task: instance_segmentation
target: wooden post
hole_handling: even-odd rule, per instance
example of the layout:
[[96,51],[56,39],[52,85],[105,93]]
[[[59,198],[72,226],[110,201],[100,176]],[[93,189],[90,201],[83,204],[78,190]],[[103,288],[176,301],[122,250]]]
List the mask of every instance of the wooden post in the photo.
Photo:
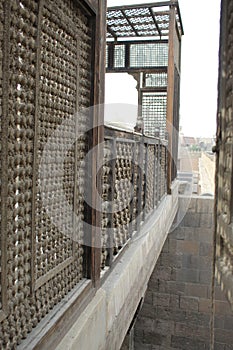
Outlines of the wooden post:
[[94,286],[98,288],[100,281],[101,259],[101,211],[94,208],[101,208],[100,198],[101,188],[101,174],[97,174],[97,169],[99,169],[100,160],[103,159],[104,126],[104,106],[105,70],[105,66],[106,56],[105,52],[106,48],[106,0],[98,0],[98,5],[96,21],[95,50],[95,64],[94,68],[95,72],[94,81],[94,91],[93,100],[95,108],[94,109],[93,120],[92,145],[94,150],[92,160],[92,205],[91,214],[92,236],[91,261],[91,276]]
[[147,186],[148,166],[148,143],[144,144],[144,146],[146,150],[145,159],[145,164],[144,171],[145,175],[144,192],[144,207],[142,220],[145,221],[147,217],[147,190],[148,192]]
[[153,192],[153,208],[155,209],[157,205],[157,184],[158,180],[157,175],[158,162],[157,155],[157,147],[156,143],[157,145],[157,141],[156,139],[154,146],[154,175]]
[[136,158],[137,143],[135,140],[133,148],[133,155],[131,163],[132,169],[131,167],[132,174],[131,172],[132,189],[133,189],[132,198],[130,202],[130,218],[131,220],[129,226],[130,238],[132,237],[133,231],[133,221],[132,223],[133,217],[134,203],[136,199],[134,195],[134,191],[135,177],[135,172],[134,170],[137,159]]
[[161,166],[162,166],[161,163],[161,147],[160,140],[159,138],[158,143],[157,153],[158,159],[157,176],[158,181],[157,184],[157,205],[160,201],[161,197],[161,173],[162,175]]
[[108,64],[107,68],[110,69],[114,69],[114,51],[115,45],[113,43],[109,43],[108,46]]
[[130,45],[131,44],[127,43],[125,45],[125,65],[126,69],[129,69],[130,67]]
[[167,193],[169,194],[171,193],[172,173],[172,156],[173,152],[172,148],[173,138],[172,136],[173,132],[173,124],[174,90],[174,38],[176,27],[176,14],[175,5],[171,5],[170,8],[169,34],[169,40],[168,63],[168,76],[167,99],[167,120],[168,142],[168,161],[167,184]]
[[140,231],[140,227],[142,219],[142,212],[141,214],[142,208],[142,191],[143,175],[144,177],[143,170],[143,162],[144,158],[143,157],[144,147],[143,136],[140,137],[139,146],[139,160],[138,164],[139,168],[138,180],[137,185],[138,183],[138,191],[137,198],[138,196],[137,207],[137,216],[136,223],[137,221],[136,227],[138,232]]
[[116,138],[112,137],[114,138],[111,140],[112,148],[112,152],[111,167],[112,171],[110,184],[111,188],[111,196],[110,200],[111,204],[111,213],[109,213],[109,218],[110,224],[107,231],[108,237],[108,246],[107,250],[108,252],[108,256],[106,262],[106,266],[107,266],[111,267],[113,259],[113,254],[114,236],[113,238],[114,232],[114,200],[116,177],[116,170],[115,172],[117,154],[116,153],[117,151]]

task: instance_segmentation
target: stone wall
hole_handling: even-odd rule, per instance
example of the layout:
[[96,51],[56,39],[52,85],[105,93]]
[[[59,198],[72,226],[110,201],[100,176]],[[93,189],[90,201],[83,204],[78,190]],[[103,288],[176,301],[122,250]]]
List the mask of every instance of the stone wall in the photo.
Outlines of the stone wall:
[[206,153],[202,152],[202,156],[199,160],[200,180],[201,194],[206,193],[210,193],[214,195],[215,189],[215,157],[214,155],[210,155]]
[[[191,199],[187,213],[178,228],[169,234],[155,269],[150,279],[144,302],[135,326],[135,350],[210,350],[211,293],[213,233],[213,199],[198,197]],[[218,285],[215,289],[215,350],[228,350],[233,349],[233,315],[227,302]],[[184,210],[186,199],[181,197],[180,202],[181,215]]]

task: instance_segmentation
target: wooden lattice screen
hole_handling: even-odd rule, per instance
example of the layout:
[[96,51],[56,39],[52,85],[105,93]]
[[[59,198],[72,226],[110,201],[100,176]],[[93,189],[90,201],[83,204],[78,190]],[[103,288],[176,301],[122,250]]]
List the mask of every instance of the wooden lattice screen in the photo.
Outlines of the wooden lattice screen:
[[[113,132],[114,136],[105,134],[105,141],[110,142],[110,153],[115,152],[109,175],[96,173],[102,158],[101,144],[104,139],[103,114],[100,106],[103,101],[104,85],[106,4],[105,0],[0,0],[0,53],[1,57],[0,74],[0,101],[1,165],[0,182],[1,186],[0,207],[1,218],[0,247],[1,258],[0,263],[0,349],[14,349],[25,339],[20,348],[37,348],[50,349],[55,347],[72,322],[73,318],[94,294],[94,289],[98,287],[102,268],[109,267],[133,234],[155,209],[166,193],[167,156],[167,143],[155,138],[150,139],[141,135]],[[130,200],[130,205],[106,215],[95,209],[94,204],[98,203],[96,187],[108,203],[116,196],[120,204]],[[91,203],[85,203],[84,189],[91,191]],[[90,113],[79,113],[93,104],[99,106]],[[85,155],[90,149],[94,150],[89,163],[85,163]],[[104,230],[107,222],[107,228],[114,228],[114,235],[109,237]],[[90,243],[90,247],[84,239],[88,231]],[[133,194],[128,189],[128,183],[132,184]],[[111,237],[112,242],[104,243]],[[137,165],[138,157],[141,171]],[[100,226],[102,236],[98,234]]]
[[152,215],[167,193],[167,160],[168,154],[167,150],[168,146],[166,141],[158,138],[143,136],[143,135],[119,131],[105,127],[104,165],[102,175],[102,194],[103,202],[102,225],[102,245],[101,266],[103,271],[112,266],[113,262],[117,259],[129,240],[134,238],[136,231],[140,232],[140,228],[147,219]]
[[[1,29],[0,46],[1,63],[0,72],[1,176],[1,248],[0,349],[13,349],[66,294],[85,277],[83,273],[82,221],[84,213],[83,198],[83,189],[85,182],[85,168],[84,155],[87,144],[85,136],[79,137],[77,142],[72,145],[78,127],[87,125],[89,119],[77,116],[73,118],[74,114],[83,108],[91,106],[91,95],[92,33],[89,13],[82,5],[82,1],[58,0],[0,0],[0,25]],[[39,168],[42,156],[46,159],[43,168],[43,176],[46,183],[46,194],[40,186]],[[69,150],[64,159],[64,171],[59,180],[59,162],[68,146]],[[59,229],[54,223],[54,219],[62,221],[63,230]],[[76,216],[75,220],[71,217],[67,207],[67,202]],[[60,196],[58,181],[62,184],[65,197]],[[44,147],[49,139],[52,146],[43,154]],[[52,204],[49,216],[46,210],[47,201]],[[60,134],[54,133],[58,126],[62,129]],[[73,235],[78,235],[79,239],[74,243]],[[55,219],[58,212],[60,217]]]

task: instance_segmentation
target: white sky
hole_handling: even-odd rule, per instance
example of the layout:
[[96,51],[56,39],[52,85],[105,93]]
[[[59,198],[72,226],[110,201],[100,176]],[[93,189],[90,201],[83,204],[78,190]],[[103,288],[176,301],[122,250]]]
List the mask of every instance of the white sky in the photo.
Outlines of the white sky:
[[[186,136],[196,136],[211,137],[215,135],[216,131],[217,86],[218,66],[219,28],[220,6],[220,0],[179,0],[180,7],[184,30],[184,35],[182,39],[182,47],[181,88],[180,114],[182,130]],[[106,79],[106,103],[126,103],[137,104],[137,100],[136,81],[130,76],[126,74],[107,74]],[[108,6],[113,6],[146,3],[151,2],[147,0],[108,0]]]

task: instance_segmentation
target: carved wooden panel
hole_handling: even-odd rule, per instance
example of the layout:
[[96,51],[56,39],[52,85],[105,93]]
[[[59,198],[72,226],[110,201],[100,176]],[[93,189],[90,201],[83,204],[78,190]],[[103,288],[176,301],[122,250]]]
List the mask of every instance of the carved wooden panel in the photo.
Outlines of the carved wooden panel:
[[[0,349],[14,349],[52,308],[75,286],[84,278],[83,269],[83,234],[85,166],[84,158],[88,139],[80,133],[89,122],[88,117],[77,113],[83,108],[89,107],[91,102],[92,36],[89,13],[76,1],[62,0],[53,1],[23,0],[4,1],[0,0],[0,25],[1,29],[0,46],[1,63],[0,72],[1,192],[1,248],[0,331]],[[77,143],[74,139],[78,135]]]

